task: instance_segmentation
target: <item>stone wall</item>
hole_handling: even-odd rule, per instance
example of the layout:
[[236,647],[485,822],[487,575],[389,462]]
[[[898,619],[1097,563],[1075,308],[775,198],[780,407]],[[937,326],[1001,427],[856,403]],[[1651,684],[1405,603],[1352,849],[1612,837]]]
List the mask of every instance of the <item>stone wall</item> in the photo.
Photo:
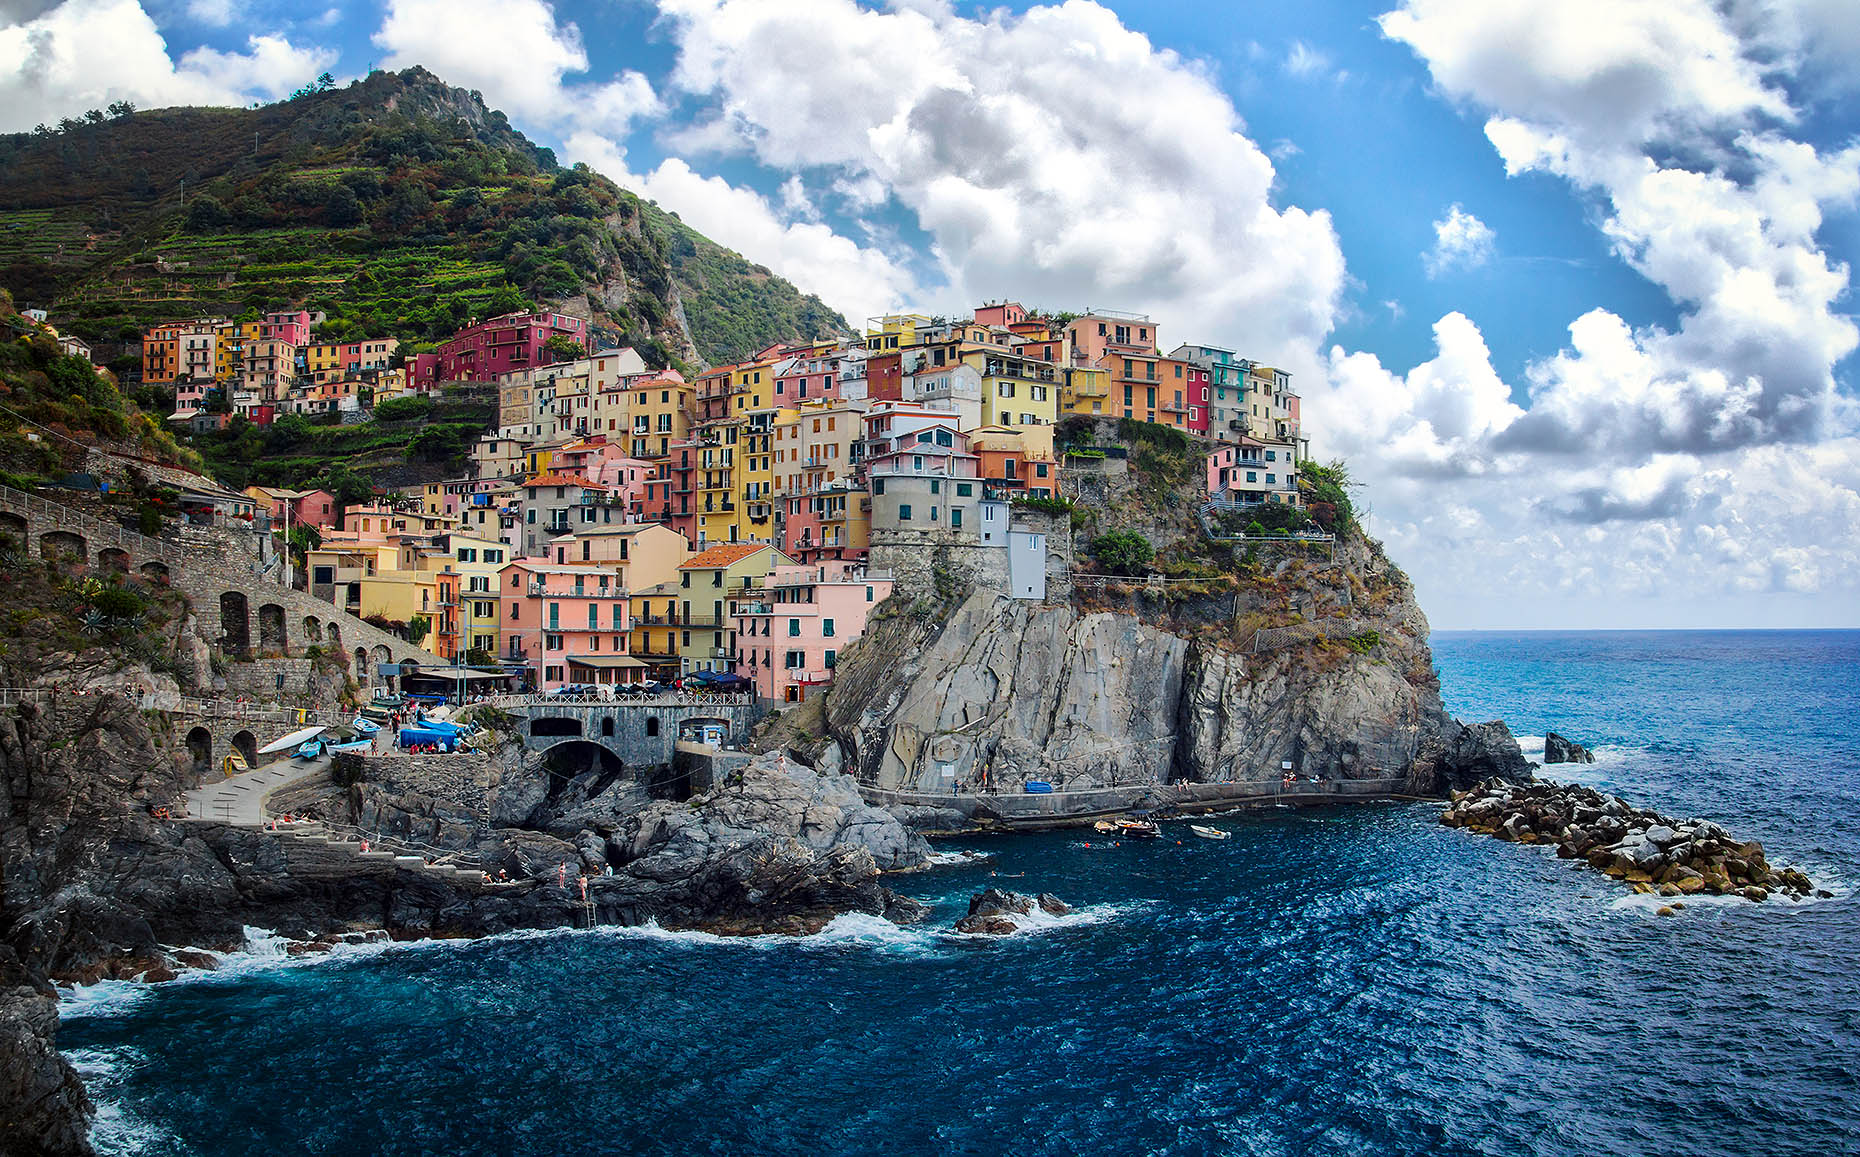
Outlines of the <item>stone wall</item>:
[[[69,552],[75,565],[136,573],[151,581],[168,583],[191,600],[200,636],[223,655],[270,653],[288,655],[312,645],[340,647],[362,686],[371,685],[375,663],[411,660],[438,664],[439,658],[328,603],[284,586],[282,559],[271,551],[268,537],[257,532],[181,528],[162,538],[141,535],[102,515],[0,485],[0,532],[18,537],[34,552]],[[265,684],[245,693],[275,698],[275,671]],[[243,602],[244,642],[237,636]]]
[[[873,530],[868,565],[873,569],[889,569],[894,576],[894,595],[905,601],[948,594],[938,589],[936,578],[939,569],[963,587],[1005,593],[1009,588],[1007,543],[983,545],[978,535],[964,531]],[[1026,509],[1012,512],[1011,529],[1047,534],[1047,603],[1061,603],[1070,601],[1073,551],[1069,518]]]

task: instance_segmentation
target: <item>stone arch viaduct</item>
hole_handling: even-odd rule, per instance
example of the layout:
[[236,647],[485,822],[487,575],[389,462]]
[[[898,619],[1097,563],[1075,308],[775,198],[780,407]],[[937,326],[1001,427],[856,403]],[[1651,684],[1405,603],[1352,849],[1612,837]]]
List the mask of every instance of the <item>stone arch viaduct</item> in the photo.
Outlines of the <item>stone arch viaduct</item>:
[[313,596],[285,587],[277,580],[278,568],[224,534],[202,534],[197,541],[179,542],[142,535],[79,509],[0,485],[0,532],[49,560],[62,560],[72,567],[95,572],[135,573],[150,581],[167,584],[187,595],[201,635],[228,659],[245,659],[259,655],[296,656],[312,645],[337,651],[344,655],[359,686],[372,687],[378,664],[411,661],[436,665],[440,658]]
[[672,763],[676,741],[709,724],[715,728],[711,733],[727,743],[741,745],[762,712],[751,702],[720,702],[672,696],[654,700],[609,703],[551,702],[539,697],[506,697],[492,702],[502,709],[526,718],[521,732],[528,750],[542,752],[575,743],[590,743],[602,748],[631,768]]

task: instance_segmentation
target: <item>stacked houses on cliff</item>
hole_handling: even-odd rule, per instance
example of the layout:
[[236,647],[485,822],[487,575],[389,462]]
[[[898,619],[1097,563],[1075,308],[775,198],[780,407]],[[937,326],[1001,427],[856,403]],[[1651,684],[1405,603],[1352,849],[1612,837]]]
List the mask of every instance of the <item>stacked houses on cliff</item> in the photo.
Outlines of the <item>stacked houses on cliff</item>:
[[305,560],[309,590],[361,614],[412,632],[443,657],[521,669],[528,684],[624,683],[711,671],[741,674],[765,700],[792,703],[830,681],[839,651],[863,632],[869,611],[934,552],[1014,597],[1042,599],[1069,559],[1069,538],[1041,516],[1039,500],[1065,497],[1067,464],[1055,434],[1066,418],[1132,419],[1205,440],[1209,500],[1238,505],[1299,503],[1297,464],[1306,454],[1298,400],[1286,373],[1210,344],[1164,345],[1151,317],[1106,309],[1046,318],[1004,301],[957,319],[902,313],[871,319],[862,338],[771,345],[745,360],[692,374],[652,369],[630,348],[591,352],[586,322],[556,313],[515,314],[474,325],[402,367],[392,340],[337,348],[312,342],[313,314],[268,314],[262,322],[158,326],[145,344],[145,376],[177,383],[177,420],[197,416],[202,386],[232,391],[233,407],[253,420],[317,402],[365,413],[367,402],[460,381],[497,383],[499,421],[472,449],[473,475],[411,488],[368,506],[334,511],[328,494],[253,487],[249,494],[277,520],[317,527],[322,539]]

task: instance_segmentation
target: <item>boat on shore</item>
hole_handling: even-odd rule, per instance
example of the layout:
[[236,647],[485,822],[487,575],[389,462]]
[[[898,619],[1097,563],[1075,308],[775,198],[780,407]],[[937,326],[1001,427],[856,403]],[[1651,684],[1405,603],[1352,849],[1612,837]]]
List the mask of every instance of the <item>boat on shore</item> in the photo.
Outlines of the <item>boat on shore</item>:
[[1227,840],[1232,838],[1232,832],[1201,825],[1189,824],[1189,831],[1199,838],[1214,840]]

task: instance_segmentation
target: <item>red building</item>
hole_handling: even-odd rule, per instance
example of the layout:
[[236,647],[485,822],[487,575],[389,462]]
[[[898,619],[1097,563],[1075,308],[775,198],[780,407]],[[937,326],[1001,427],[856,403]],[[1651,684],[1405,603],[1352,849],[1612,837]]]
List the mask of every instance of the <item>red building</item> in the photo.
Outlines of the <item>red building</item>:
[[542,312],[504,315],[466,328],[431,353],[418,355],[413,366],[413,387],[424,391],[443,381],[494,381],[504,373],[549,363],[542,346],[553,337],[566,336],[575,341],[584,353],[589,349],[591,337],[586,320],[561,314]]

